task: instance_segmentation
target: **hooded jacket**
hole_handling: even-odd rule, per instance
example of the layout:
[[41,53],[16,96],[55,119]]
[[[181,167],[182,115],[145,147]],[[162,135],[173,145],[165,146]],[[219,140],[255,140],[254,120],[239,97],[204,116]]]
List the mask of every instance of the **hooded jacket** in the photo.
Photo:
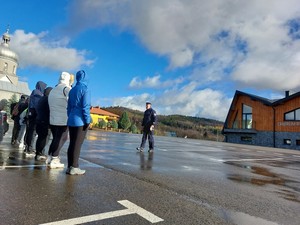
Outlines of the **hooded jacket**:
[[62,72],[59,78],[59,82],[51,91],[48,97],[48,100],[50,112],[50,125],[61,126],[66,126],[67,124],[67,108],[68,96],[71,88],[70,85],[70,79],[71,75],[70,74],[66,72]]
[[91,122],[90,111],[90,93],[87,86],[88,78],[86,73],[82,70],[76,73],[76,79],[77,83],[76,83],[75,87],[72,88],[69,94],[67,113],[68,111],[68,121],[67,125],[70,126],[74,127],[83,126],[90,123]]
[[32,91],[31,96],[30,94],[29,108],[34,109],[35,109],[37,105],[39,100],[43,95],[45,89],[47,85],[47,84],[42,81],[38,81],[36,84],[36,89]]
[[44,96],[40,99],[36,108],[37,116],[36,121],[38,122],[36,123],[41,123],[49,125],[49,109],[48,98],[50,91],[51,93],[52,87],[47,87],[44,92]]

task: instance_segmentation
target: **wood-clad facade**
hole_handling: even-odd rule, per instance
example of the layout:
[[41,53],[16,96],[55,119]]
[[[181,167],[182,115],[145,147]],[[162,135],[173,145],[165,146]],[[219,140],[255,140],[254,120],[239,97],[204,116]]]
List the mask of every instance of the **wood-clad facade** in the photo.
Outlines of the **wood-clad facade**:
[[276,100],[272,100],[249,94],[237,90],[232,102],[224,125],[223,132],[226,142],[257,145],[263,146],[283,148],[294,149],[300,150],[300,92],[291,95],[287,92],[284,98]]

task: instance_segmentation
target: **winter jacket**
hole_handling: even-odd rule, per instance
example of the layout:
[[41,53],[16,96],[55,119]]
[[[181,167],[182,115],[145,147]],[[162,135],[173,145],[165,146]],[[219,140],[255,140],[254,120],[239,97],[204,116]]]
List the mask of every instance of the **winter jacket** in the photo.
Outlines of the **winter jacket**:
[[30,94],[29,107],[29,116],[33,118],[37,117],[36,116],[36,112],[35,109],[37,105],[39,100],[43,95],[45,89],[47,85],[47,84],[41,81],[38,81],[36,84],[36,89],[32,91],[31,96]]
[[49,93],[50,93],[52,89],[51,87],[47,87],[45,90],[44,95],[39,101],[37,106],[36,108],[37,116],[36,121],[37,123],[41,123],[49,125],[49,116],[50,112],[49,108],[48,99]]
[[76,79],[77,83],[76,83],[75,87],[73,87],[69,93],[68,106],[67,110],[68,114],[68,121],[67,125],[70,126],[75,127],[82,126],[90,124],[91,120],[90,113],[90,93],[87,86],[87,75],[83,70],[76,72]]
[[36,107],[39,100],[43,95],[45,89],[47,85],[47,84],[42,81],[38,81],[36,84],[36,89],[32,91],[31,95],[30,96],[29,108],[34,108]]
[[60,126],[66,126],[68,117],[67,116],[67,105],[69,92],[71,88],[70,85],[70,74],[66,72],[62,72],[60,76],[58,85],[52,89],[49,95],[48,100],[50,111],[50,123],[51,125]]
[[155,125],[157,117],[156,119],[156,113],[154,109],[150,108],[148,109],[144,112],[143,122],[142,120],[142,126],[144,126],[144,129],[148,130],[153,125]]

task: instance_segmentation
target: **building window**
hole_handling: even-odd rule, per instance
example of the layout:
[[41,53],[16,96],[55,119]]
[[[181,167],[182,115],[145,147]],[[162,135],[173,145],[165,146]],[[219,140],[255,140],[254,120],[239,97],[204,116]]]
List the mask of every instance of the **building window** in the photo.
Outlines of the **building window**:
[[242,121],[242,128],[245,129],[252,129],[252,107],[251,107],[247,105],[243,104]]
[[252,142],[252,137],[248,136],[241,136],[241,141],[248,142]]
[[296,141],[296,145],[299,146],[300,144],[300,140],[298,138]]
[[292,121],[296,120],[300,120],[300,108],[297,109],[289,112],[288,112],[284,114],[284,120]]
[[291,139],[284,139],[284,141],[283,139],[284,145],[291,145]]

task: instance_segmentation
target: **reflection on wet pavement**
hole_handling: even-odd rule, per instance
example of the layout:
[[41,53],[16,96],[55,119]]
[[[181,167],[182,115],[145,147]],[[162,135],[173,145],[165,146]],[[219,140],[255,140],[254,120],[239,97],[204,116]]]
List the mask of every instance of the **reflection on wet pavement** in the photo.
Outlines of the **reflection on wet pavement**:
[[262,167],[246,165],[238,164],[240,163],[230,162],[225,162],[225,164],[227,164],[240,167],[251,171],[251,173],[258,176],[254,177],[250,175],[233,174],[229,174],[227,177],[228,179],[236,182],[249,183],[255,185],[262,186],[270,184],[272,185],[281,186],[282,186],[291,190],[282,189],[274,191],[275,193],[279,194],[279,196],[287,200],[293,201],[296,202],[300,202],[300,188],[296,188],[290,184],[300,183],[296,181],[286,178],[281,177],[280,175],[272,172],[266,168]]
[[152,152],[148,153],[148,156],[146,160],[145,158],[145,154],[142,152],[137,152],[137,154],[140,154],[140,166],[141,170],[151,170],[151,169],[153,165],[153,159],[154,153]]

